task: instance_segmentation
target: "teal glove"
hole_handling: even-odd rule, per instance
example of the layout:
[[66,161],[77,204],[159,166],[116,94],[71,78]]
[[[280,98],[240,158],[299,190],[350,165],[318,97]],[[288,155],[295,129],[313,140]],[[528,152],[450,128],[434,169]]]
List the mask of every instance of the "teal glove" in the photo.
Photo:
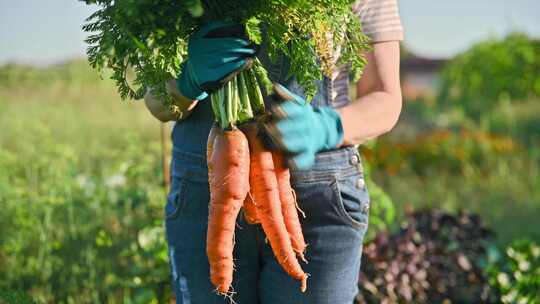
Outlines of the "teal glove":
[[191,99],[202,100],[208,96],[207,92],[217,89],[229,80],[244,68],[250,65],[252,59],[256,53],[256,45],[250,44],[243,25],[214,21],[203,26],[191,36],[188,42],[188,50],[187,59],[183,64],[181,73],[177,80],[177,86],[181,94]]
[[342,142],[343,138],[343,130],[340,116],[332,107],[313,107],[302,98],[292,93],[280,85],[274,85],[274,95],[280,102],[270,108],[273,118],[264,125],[267,134],[273,145],[287,154],[292,155],[289,159],[289,166],[296,169],[308,169],[315,163],[315,154],[320,151],[334,148]]

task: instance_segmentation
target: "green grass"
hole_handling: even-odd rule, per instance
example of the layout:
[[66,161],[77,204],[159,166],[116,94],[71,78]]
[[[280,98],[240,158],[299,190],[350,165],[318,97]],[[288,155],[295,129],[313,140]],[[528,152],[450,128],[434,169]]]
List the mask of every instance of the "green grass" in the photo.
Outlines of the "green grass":
[[43,69],[17,66],[0,66],[0,182],[0,269],[0,290],[21,290],[41,303],[151,303],[166,303],[170,297],[168,269],[162,218],[165,194],[162,184],[159,137],[159,122],[149,115],[141,101],[121,101],[111,81],[100,79],[83,60]]
[[50,134],[58,142],[71,144],[78,153],[86,154],[101,148],[118,147],[118,139],[124,137],[126,132],[133,132],[149,141],[157,141],[159,137],[159,123],[148,114],[142,101],[121,101],[111,80],[102,80],[83,60],[44,69],[10,65],[0,68],[0,139],[0,147],[16,151],[17,147],[26,143],[39,145],[39,137],[46,133]]

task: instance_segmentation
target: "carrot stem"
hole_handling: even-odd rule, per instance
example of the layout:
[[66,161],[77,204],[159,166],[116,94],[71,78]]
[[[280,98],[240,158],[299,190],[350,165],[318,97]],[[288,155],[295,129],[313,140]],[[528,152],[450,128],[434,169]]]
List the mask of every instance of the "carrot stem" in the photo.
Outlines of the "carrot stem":
[[243,71],[238,76],[238,89],[240,106],[239,115],[238,119],[240,123],[245,122],[253,118],[253,112],[250,101],[245,77],[247,72]]
[[214,116],[216,119],[216,121],[218,120],[217,118],[220,117],[219,110],[220,92],[222,90],[218,90],[210,95],[211,101],[212,109]]
[[227,122],[226,126],[229,127],[231,122],[234,120],[233,113],[232,101],[233,99],[232,84],[230,80],[226,85],[226,92],[227,92],[226,96],[227,96],[225,104],[227,116]]
[[260,91],[260,87],[264,88],[266,96],[267,95],[269,95],[272,90],[273,85],[270,79],[269,80],[268,74],[266,70],[258,58],[255,58],[254,62],[253,67],[252,69],[258,81],[258,86]]
[[230,129],[240,124],[250,121],[256,116],[264,114],[264,100],[257,79],[253,70],[249,69],[241,72],[222,87],[216,91],[210,94],[210,98],[212,109],[215,119],[223,130]]
[[257,78],[251,68],[246,74],[246,81],[248,93],[252,108],[255,116],[259,116],[265,114],[265,109],[263,97],[257,82]]
[[230,83],[231,93],[231,107],[232,117],[231,122],[236,122],[238,118],[238,111],[239,109],[238,98],[237,77],[235,77],[228,83]]

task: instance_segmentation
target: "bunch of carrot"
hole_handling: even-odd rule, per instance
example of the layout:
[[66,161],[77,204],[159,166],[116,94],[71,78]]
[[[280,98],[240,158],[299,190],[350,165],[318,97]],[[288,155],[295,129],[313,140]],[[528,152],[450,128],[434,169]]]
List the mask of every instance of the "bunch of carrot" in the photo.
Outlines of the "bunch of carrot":
[[207,149],[208,171],[210,190],[209,216],[207,238],[207,253],[210,266],[211,280],[219,293],[225,294],[229,292],[233,275],[233,251],[236,220],[242,208],[247,222],[251,224],[261,224],[275,256],[278,262],[289,275],[301,282],[301,290],[305,291],[307,287],[307,275],[302,269],[298,259],[305,261],[304,252],[306,247],[299,219],[294,191],[291,186],[289,169],[284,166],[283,156],[278,152],[268,150],[263,143],[259,133],[258,120],[265,116],[263,96],[259,85],[269,84],[264,70],[256,59],[253,67],[240,73],[219,90],[211,95],[212,105],[217,122],[211,130],[208,138]]

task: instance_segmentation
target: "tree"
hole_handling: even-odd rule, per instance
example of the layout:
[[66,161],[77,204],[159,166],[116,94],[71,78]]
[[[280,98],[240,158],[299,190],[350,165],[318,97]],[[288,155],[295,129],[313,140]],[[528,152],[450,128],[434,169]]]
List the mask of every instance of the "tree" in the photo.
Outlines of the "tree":
[[482,112],[488,111],[494,107],[503,99],[517,101],[540,96],[540,41],[531,39],[527,35],[520,33],[513,33],[501,40],[492,39],[476,44],[468,50],[451,60],[444,68],[441,77],[441,87],[439,95],[440,102],[445,106],[459,107],[468,115],[474,118],[479,117]]

